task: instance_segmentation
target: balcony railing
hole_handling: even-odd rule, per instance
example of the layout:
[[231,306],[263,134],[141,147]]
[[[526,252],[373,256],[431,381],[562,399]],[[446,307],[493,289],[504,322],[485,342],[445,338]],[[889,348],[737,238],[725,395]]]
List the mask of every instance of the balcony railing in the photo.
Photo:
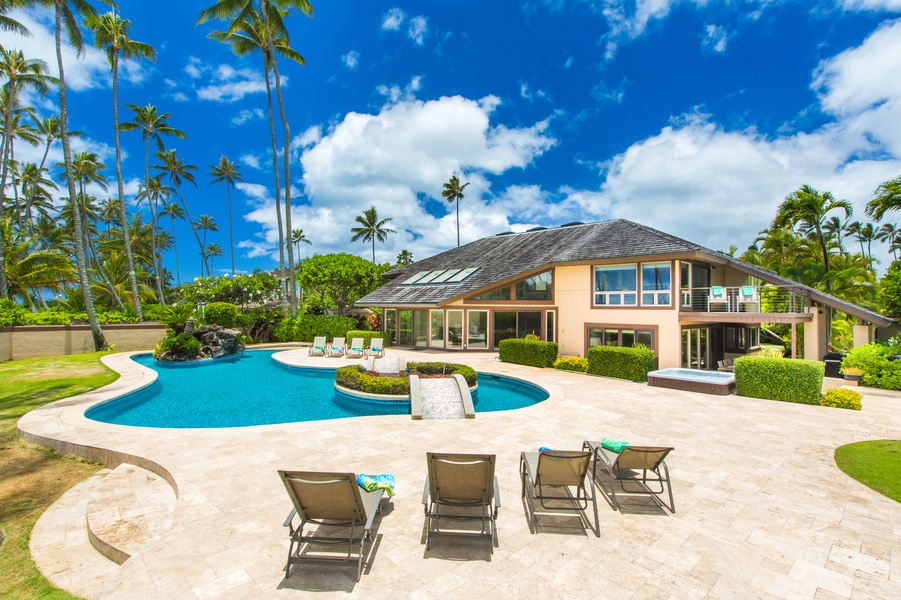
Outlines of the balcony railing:
[[790,288],[771,285],[758,286],[712,287],[681,289],[681,310],[698,312],[757,313],[806,313],[810,305],[809,298]]

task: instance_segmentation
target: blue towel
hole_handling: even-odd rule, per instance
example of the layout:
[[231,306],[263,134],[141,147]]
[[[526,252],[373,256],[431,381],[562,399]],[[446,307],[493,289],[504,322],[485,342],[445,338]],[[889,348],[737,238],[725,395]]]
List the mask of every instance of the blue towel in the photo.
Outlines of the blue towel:
[[539,452],[553,451],[552,450],[552,449],[548,447],[542,446],[543,447],[539,447]]
[[617,441],[611,440],[607,438],[603,438],[601,443],[603,448],[615,452],[620,453],[624,448],[630,446],[629,442],[623,441]]
[[382,474],[373,476],[369,476],[364,474],[357,475],[357,482],[360,487],[369,492],[373,492],[379,489],[385,490],[389,498],[394,495],[395,478],[393,474]]

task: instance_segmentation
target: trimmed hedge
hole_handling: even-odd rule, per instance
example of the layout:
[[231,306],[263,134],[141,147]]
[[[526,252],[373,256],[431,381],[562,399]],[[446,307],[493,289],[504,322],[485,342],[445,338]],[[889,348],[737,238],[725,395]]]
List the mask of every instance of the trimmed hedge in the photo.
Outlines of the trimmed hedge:
[[444,374],[448,375],[459,374],[463,376],[466,381],[468,386],[472,387],[477,384],[478,378],[477,372],[469,366],[459,364],[439,362],[412,362],[407,364],[407,368],[411,374],[421,374],[425,375]]
[[756,357],[740,357],[734,361],[734,372],[737,395],[782,401],[816,405],[820,405],[825,367],[823,362],[810,360]]
[[408,395],[410,390],[407,376],[391,377],[368,375],[361,364],[344,366],[336,370],[336,383],[347,388],[373,394],[394,395]]
[[298,317],[289,317],[281,320],[276,327],[272,338],[278,341],[312,342],[315,336],[325,336],[330,339],[337,337],[347,337],[347,332],[355,329],[358,324],[356,320],[350,317],[323,315],[312,315],[306,314]]
[[654,369],[655,354],[651,349],[644,347],[629,347],[595,346],[588,349],[588,372],[592,374],[638,382],[646,382],[648,378],[648,373]]
[[505,362],[538,367],[551,367],[556,359],[558,352],[558,344],[554,342],[548,342],[537,340],[511,338],[503,340],[499,343],[499,349],[500,359]]
[[861,411],[861,402],[862,398],[861,394],[853,390],[841,388],[832,388],[826,391],[821,401],[821,405],[824,406]]
[[391,346],[391,340],[385,332],[361,330],[354,329],[356,330],[350,330],[346,332],[346,340],[349,344],[353,338],[363,338],[364,342],[364,347],[367,348],[371,347],[371,340],[374,338],[382,338],[383,342],[383,348]]
[[207,324],[214,324],[219,325],[225,328],[232,329],[236,327],[239,311],[237,306],[233,304],[225,302],[215,302],[207,305],[203,308],[204,322]]
[[553,364],[554,369],[587,373],[588,371],[588,359],[579,357],[564,357],[556,360]]

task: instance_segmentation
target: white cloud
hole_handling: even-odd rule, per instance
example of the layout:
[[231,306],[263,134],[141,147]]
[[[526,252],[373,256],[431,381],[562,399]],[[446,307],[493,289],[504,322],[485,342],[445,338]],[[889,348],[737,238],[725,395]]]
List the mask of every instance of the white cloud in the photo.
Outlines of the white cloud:
[[383,84],[377,87],[377,92],[381,95],[386,97],[390,102],[395,103],[404,100],[411,100],[415,99],[416,92],[420,91],[422,76],[414,76],[407,85],[402,88],[396,85],[392,86],[388,86]]
[[208,68],[198,57],[190,56],[187,64],[183,69],[186,74],[193,79],[198,79],[202,77],[204,73]]
[[[407,35],[416,45],[422,45],[426,36],[428,35],[428,22],[426,17],[420,15],[410,18],[407,30]],[[408,19],[406,14],[401,8],[391,8],[382,18],[381,29],[387,31],[400,31],[404,22]]]
[[236,126],[242,125],[252,120],[262,120],[264,117],[264,113],[262,109],[258,108],[252,109],[243,109],[236,115],[232,117],[231,122]]
[[344,65],[349,69],[353,70],[359,65],[360,52],[353,50],[341,56],[341,59]]
[[427,35],[428,31],[427,19],[422,16],[417,16],[410,19],[410,25],[408,29],[408,36],[418,45],[422,45],[425,37]]
[[724,27],[710,24],[705,27],[705,36],[703,42],[704,47],[708,48],[718,53],[722,53],[726,50],[728,38],[728,33]]
[[901,10],[901,0],[842,0],[842,7],[848,10],[890,10],[897,11]]
[[520,83],[520,97],[527,100],[532,101],[537,98],[542,99],[548,98],[545,91],[540,89],[533,91],[530,89],[529,85],[525,83]]
[[[188,67],[206,75],[211,84],[200,87],[196,90],[197,98],[225,103],[232,103],[242,100],[247,94],[266,93],[266,82],[263,74],[258,71],[246,68],[237,69],[227,64],[222,64],[214,68],[200,65],[196,62],[191,62]],[[281,75],[281,85],[286,86],[288,82],[288,77]]]
[[248,153],[240,156],[238,160],[242,164],[247,166],[253,169],[261,169],[260,162],[260,157],[256,155]]
[[381,26],[382,30],[390,30],[395,31],[399,30],[407,14],[402,10],[398,8],[392,8],[383,16]]

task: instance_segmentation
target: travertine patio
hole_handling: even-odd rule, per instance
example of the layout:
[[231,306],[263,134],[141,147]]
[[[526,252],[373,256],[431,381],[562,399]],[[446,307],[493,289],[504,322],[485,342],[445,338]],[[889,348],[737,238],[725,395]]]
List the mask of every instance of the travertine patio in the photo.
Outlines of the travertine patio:
[[[475,420],[412,421],[408,416],[384,416],[215,430],[165,430],[113,426],[84,419],[85,407],[149,382],[152,376],[120,354],[106,359],[124,377],[104,390],[62,401],[26,415],[18,425],[26,436],[116,464],[124,458],[148,473],[128,464],[78,485],[40,519],[32,537],[32,553],[40,569],[56,584],[88,598],[258,598],[306,596],[444,598],[492,597],[593,598],[901,598],[901,506],[845,476],[833,463],[834,448],[865,439],[901,438],[901,394],[864,389],[864,410],[858,412],[745,398],[701,395],[576,374],[504,364],[489,354],[451,354],[446,359],[536,382],[552,394],[546,402],[516,411],[478,414]],[[601,537],[572,527],[564,520],[549,521],[537,535],[530,534],[520,499],[518,460],[520,450],[580,448],[583,440],[605,437],[677,448],[667,461],[674,480],[676,513],[670,514],[641,503],[616,513],[601,499]],[[291,505],[275,470],[281,468],[395,473],[398,493],[383,509],[370,566],[357,584],[352,567],[297,567],[289,580],[282,580],[288,539],[282,523]],[[428,553],[422,544],[423,514],[420,502],[426,451],[495,452],[503,504],[498,521],[499,546],[491,556],[484,541],[438,540]],[[104,541],[132,555],[120,566],[100,556],[87,541],[86,518]],[[333,366],[347,359],[308,358],[304,349],[290,354],[294,363]]]

